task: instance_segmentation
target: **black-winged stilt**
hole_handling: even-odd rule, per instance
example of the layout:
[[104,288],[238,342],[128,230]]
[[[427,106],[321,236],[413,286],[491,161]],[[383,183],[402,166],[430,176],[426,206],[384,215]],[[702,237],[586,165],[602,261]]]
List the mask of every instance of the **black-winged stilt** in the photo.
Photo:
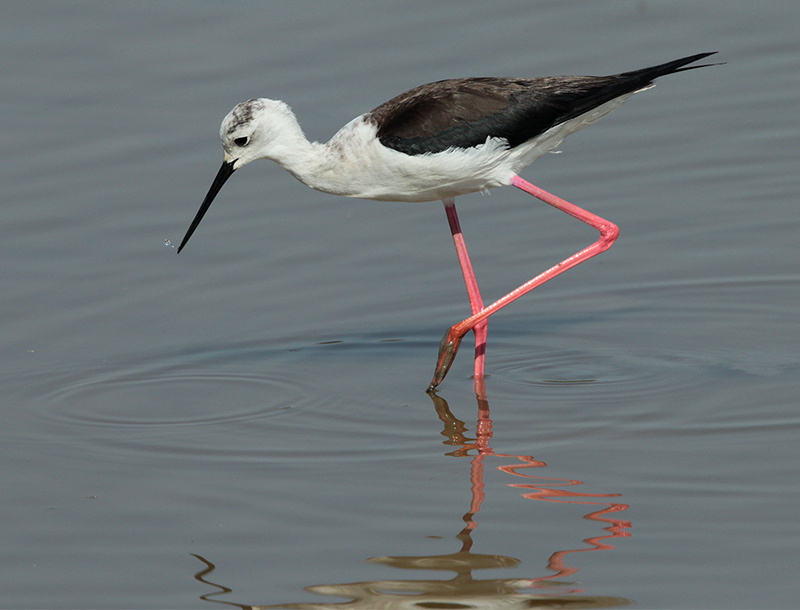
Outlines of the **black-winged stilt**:
[[[318,191],[350,197],[403,202],[443,201],[467,289],[472,315],[449,328],[441,342],[435,372],[427,391],[433,391],[448,372],[464,335],[473,329],[476,344],[474,378],[483,378],[487,318],[535,287],[609,248],[619,234],[616,225],[527,182],[516,173],[569,136],[613,111],[634,94],[652,87],[654,78],[713,64],[687,65],[713,54],[705,52],[640,70],[608,76],[566,76],[531,78],[463,78],[433,82],[407,91],[349,122],[326,143],[308,142],[290,108],[284,102],[263,98],[241,102],[224,118],[220,130],[225,160],[179,247],[181,252],[224,183],[236,170],[257,159],[269,159],[281,165],[300,181]],[[484,306],[465,246],[454,203],[455,196],[511,184],[599,230],[601,237],[597,241],[518,287],[489,306]]]

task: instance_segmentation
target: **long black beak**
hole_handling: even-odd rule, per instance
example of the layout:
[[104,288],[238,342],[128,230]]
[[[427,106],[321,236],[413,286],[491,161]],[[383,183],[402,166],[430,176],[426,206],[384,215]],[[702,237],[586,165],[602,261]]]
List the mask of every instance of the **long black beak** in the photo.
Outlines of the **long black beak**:
[[214,180],[199,210],[188,229],[177,251],[179,254],[197,227],[216,196],[224,184],[235,170],[234,161],[223,163]]

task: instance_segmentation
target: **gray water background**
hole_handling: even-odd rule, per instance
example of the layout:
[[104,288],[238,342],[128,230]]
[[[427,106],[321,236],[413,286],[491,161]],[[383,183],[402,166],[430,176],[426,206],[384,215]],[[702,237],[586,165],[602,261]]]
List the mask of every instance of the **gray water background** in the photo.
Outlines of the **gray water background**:
[[[509,2],[11,2],[0,6],[1,132],[0,269],[0,492],[0,606],[11,608],[172,608],[356,602],[356,608],[413,607],[421,592],[450,603],[622,605],[631,601],[643,608],[797,608],[800,351],[798,347],[798,103],[800,99],[800,4],[791,2],[689,1]],[[435,403],[425,393],[441,333],[469,311],[442,207],[340,199],[312,191],[266,161],[235,174],[180,257],[164,241],[179,242],[221,161],[218,122],[237,101],[262,95],[288,101],[311,139],[325,140],[352,117],[419,83],[473,75],[605,74],[643,67],[705,50],[718,50],[722,66],[670,76],[525,170],[526,179],[618,223],[622,236],[610,251],[555,280],[490,319],[485,404],[475,400],[468,349],[460,354]],[[493,299],[595,239],[594,232],[512,187],[459,198],[461,219],[483,294]],[[461,552],[459,570],[442,557]]]

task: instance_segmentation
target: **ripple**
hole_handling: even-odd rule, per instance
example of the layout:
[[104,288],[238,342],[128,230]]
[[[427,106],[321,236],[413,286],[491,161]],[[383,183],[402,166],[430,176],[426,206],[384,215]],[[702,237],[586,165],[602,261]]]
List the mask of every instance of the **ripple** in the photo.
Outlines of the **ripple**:
[[[35,428],[43,443],[85,456],[89,451],[105,459],[133,452],[187,457],[223,463],[278,461],[289,463],[324,462],[332,457],[347,461],[372,461],[398,451],[397,439],[403,438],[403,447],[423,448],[424,442],[410,425],[399,426],[388,440],[385,433],[389,419],[393,423],[429,416],[429,411],[398,408],[396,392],[370,393],[369,384],[358,378],[369,361],[372,381],[385,387],[384,378],[403,388],[402,363],[412,353],[417,361],[418,342],[382,337],[341,338],[314,342],[293,340],[264,344],[251,342],[178,353],[155,353],[99,367],[76,369],[49,376],[44,386],[35,379],[17,380],[37,393],[36,407],[26,412],[40,422]],[[425,404],[424,384],[419,382],[413,393]]]
[[[578,392],[585,392],[589,387],[593,397],[601,393],[608,399],[616,396],[637,399],[660,394],[675,385],[678,380],[684,390],[707,383],[707,370],[723,366],[723,361],[716,359],[710,354],[688,353],[601,347],[586,344],[586,348],[566,351],[556,346],[544,345],[526,358],[513,349],[504,350],[505,358],[492,361],[491,375],[506,384],[520,388],[530,387],[551,388],[571,386]],[[574,399],[573,393],[563,393],[564,398]]]
[[295,406],[308,402],[312,396],[326,395],[324,387],[314,388],[314,379],[323,387],[325,380],[312,374],[323,351],[332,367],[338,359],[331,353],[334,349],[339,357],[348,349],[355,354],[370,348],[370,344],[348,344],[341,339],[303,345],[279,346],[247,343],[201,349],[188,353],[154,354],[90,369],[72,370],[50,379],[43,391],[44,417],[72,423],[114,426],[169,426],[214,425],[276,416]]
[[[177,370],[165,364],[164,370],[154,367],[147,371],[114,370],[98,371],[68,382],[50,392],[46,397],[57,407],[49,412],[61,421],[120,426],[133,425],[137,426],[198,425],[216,424],[262,417],[278,413],[291,405],[291,383],[252,375],[236,374],[197,370],[189,372]],[[248,395],[256,391],[260,393],[270,392],[270,403],[246,408],[236,400],[236,395]],[[204,396],[204,401],[193,400],[191,405],[186,404],[185,396]],[[230,405],[223,411],[218,410],[221,402]]]
[[[795,312],[778,304],[794,302],[784,298],[765,304],[765,296],[774,291],[798,290],[798,278],[746,279],[611,287],[590,303],[583,293],[561,293],[557,307],[536,316],[499,316],[490,323],[487,364],[489,398],[511,394],[513,399],[546,398],[562,406],[565,401],[629,402],[656,396],[691,397],[726,382],[754,376],[774,381],[774,395],[800,368],[796,345],[785,329],[793,328]],[[204,426],[216,431],[230,424],[273,434],[276,429],[317,440],[324,435],[342,433],[370,443],[368,435],[385,427],[387,414],[397,420],[398,404],[405,406],[421,396],[435,356],[439,327],[419,328],[417,337],[393,330],[376,335],[296,337],[202,347],[188,352],[142,354],[97,368],[77,368],[48,377],[37,414],[40,418],[81,426],[173,428]],[[441,392],[446,395],[468,387],[469,350],[464,348]],[[762,350],[759,339],[771,337]],[[713,337],[718,343],[712,346],[704,337]]]
[[494,378],[492,385],[501,382],[522,393],[524,388],[561,388],[564,397],[572,398],[582,392],[611,399],[638,399],[678,390],[687,396],[701,388],[744,377],[786,377],[800,367],[795,338],[786,330],[795,328],[796,313],[786,292],[797,293],[800,280],[795,276],[767,278],[734,278],[611,287],[602,294],[591,293],[595,310],[588,309],[589,296],[577,290],[560,296],[559,309],[542,316],[490,325],[487,370]]

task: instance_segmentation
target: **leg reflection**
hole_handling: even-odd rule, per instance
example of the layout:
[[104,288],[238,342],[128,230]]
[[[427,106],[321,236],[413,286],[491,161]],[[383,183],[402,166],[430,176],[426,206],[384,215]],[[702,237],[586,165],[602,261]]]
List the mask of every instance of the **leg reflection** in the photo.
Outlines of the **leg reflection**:
[[[574,490],[582,481],[533,476],[531,468],[547,468],[546,463],[531,456],[496,453],[491,446],[493,434],[488,401],[482,390],[478,394],[478,414],[474,438],[468,437],[466,424],[453,415],[446,401],[435,394],[431,396],[438,416],[443,425],[444,444],[454,448],[445,455],[470,459],[470,502],[468,511],[462,515],[463,526],[456,535],[461,547],[453,553],[438,555],[372,557],[366,562],[406,570],[425,570],[426,574],[446,572],[441,578],[374,580],[305,587],[307,592],[346,599],[342,602],[289,603],[256,606],[225,601],[216,598],[233,593],[230,589],[208,579],[216,566],[202,557],[195,555],[206,566],[195,575],[195,579],[218,590],[201,596],[204,601],[242,608],[292,608],[300,610],[401,608],[477,608],[618,607],[632,603],[626,598],[591,595],[574,583],[563,580],[579,570],[566,565],[566,558],[572,553],[614,549],[608,539],[629,536],[630,522],[609,516],[628,508],[616,499],[619,494],[590,494]],[[507,555],[478,553],[473,550],[473,533],[477,527],[476,519],[487,492],[484,480],[484,468],[488,459],[501,461],[498,470],[517,478],[509,487],[523,490],[522,498],[561,504],[585,504],[593,509],[582,518],[603,523],[607,534],[584,539],[582,547],[552,552],[547,563],[548,575],[516,578],[481,578],[475,573],[480,570],[512,568],[521,564],[520,560]]]

